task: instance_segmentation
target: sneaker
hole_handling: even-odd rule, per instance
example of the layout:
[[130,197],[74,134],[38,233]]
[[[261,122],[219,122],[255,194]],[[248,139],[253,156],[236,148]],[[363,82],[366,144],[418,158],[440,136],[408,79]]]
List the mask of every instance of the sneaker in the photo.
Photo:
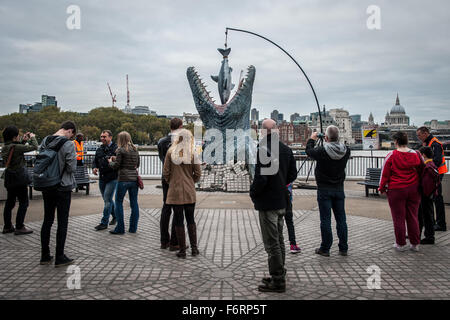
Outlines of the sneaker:
[[420,243],[421,244],[435,244],[435,240],[433,239],[425,238],[421,240]]
[[33,233],[33,230],[26,228],[28,227],[23,226],[21,229],[16,229],[14,233],[16,235],[22,235],[29,234]]
[[52,263],[53,261],[53,256],[47,255],[45,256],[43,256],[40,261],[40,265],[47,265]]
[[324,251],[320,248],[319,248],[315,250],[315,253],[320,255],[322,256],[329,257],[330,255],[331,254],[327,251]]
[[347,256],[348,254],[348,252],[346,251],[339,250],[339,255],[343,256]]
[[293,254],[299,253],[301,252],[301,248],[300,248],[296,245],[290,245],[290,252]]
[[408,249],[407,245],[405,245],[401,246],[396,243],[395,243],[393,247],[398,251],[401,252],[408,250]]
[[113,218],[109,224],[110,225],[115,225],[117,221],[115,217],[113,217]]
[[98,231],[107,229],[107,225],[103,224],[100,224],[98,225],[94,228]]
[[66,266],[72,264],[74,261],[74,259],[71,259],[66,256],[67,255],[62,255],[64,256],[58,257],[56,258],[55,262],[55,266],[56,268]]
[[410,245],[410,250],[416,252],[420,251],[419,250],[419,245]]
[[15,228],[12,226],[9,228],[5,228],[4,226],[2,233],[5,234],[11,233],[15,232]]

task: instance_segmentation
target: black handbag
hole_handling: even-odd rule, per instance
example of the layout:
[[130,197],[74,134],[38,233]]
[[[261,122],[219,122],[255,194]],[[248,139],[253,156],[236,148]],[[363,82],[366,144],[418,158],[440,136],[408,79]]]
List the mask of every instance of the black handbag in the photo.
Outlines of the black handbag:
[[31,178],[26,167],[18,168],[20,169],[14,170],[10,169],[9,166],[15,147],[12,145],[4,173],[4,184],[5,188],[9,189],[13,188],[26,187],[31,183]]

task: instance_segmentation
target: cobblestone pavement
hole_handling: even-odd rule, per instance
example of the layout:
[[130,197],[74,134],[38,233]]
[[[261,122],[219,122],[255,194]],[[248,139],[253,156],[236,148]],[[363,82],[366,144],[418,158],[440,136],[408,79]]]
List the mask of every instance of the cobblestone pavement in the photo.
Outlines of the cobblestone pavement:
[[[196,257],[188,256],[186,260],[177,259],[174,252],[159,249],[159,209],[141,209],[138,233],[115,236],[106,231],[94,232],[93,227],[99,222],[100,214],[74,217],[70,218],[65,254],[75,259],[81,273],[81,289],[67,289],[67,282],[71,275],[68,268],[56,268],[52,265],[40,266],[40,221],[27,224],[36,232],[27,236],[0,235],[0,299],[239,299],[450,299],[450,293],[450,232],[437,233],[437,244],[433,246],[422,246],[420,252],[395,252],[392,247],[394,234],[392,222],[348,215],[349,233],[349,256],[338,256],[336,240],[329,258],[315,255],[314,250],[320,243],[318,212],[295,210],[294,215],[297,240],[303,251],[295,255],[287,253],[286,259],[287,277],[287,292],[282,294],[257,292],[257,287],[262,277],[268,275],[267,258],[261,239],[257,212],[249,209],[200,209],[195,212],[198,228],[200,256]],[[366,269],[374,265],[380,267],[381,289],[368,289],[367,282],[371,275]],[[56,221],[52,234],[52,249],[56,232]]]

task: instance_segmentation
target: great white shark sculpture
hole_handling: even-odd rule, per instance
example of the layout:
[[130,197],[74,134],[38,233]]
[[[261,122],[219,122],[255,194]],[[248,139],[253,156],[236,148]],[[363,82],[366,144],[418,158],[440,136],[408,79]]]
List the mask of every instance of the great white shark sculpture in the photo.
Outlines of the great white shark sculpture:
[[[187,68],[187,77],[192,93],[195,104],[201,119],[206,129],[217,129],[222,133],[223,139],[223,163],[226,163],[226,152],[232,152],[235,156],[244,152],[246,161],[254,154],[252,143],[249,139],[244,139],[245,143],[232,143],[228,142],[229,146],[227,151],[226,133],[227,129],[237,130],[241,129],[250,134],[250,113],[252,98],[252,93],[255,76],[255,67],[251,65],[248,67],[246,76],[239,82],[236,93],[228,100],[232,87],[231,80],[231,73],[232,69],[228,66],[228,58],[229,50],[218,49],[224,57],[219,75],[212,80],[217,80],[219,87],[219,93],[222,103],[218,105],[206,89],[206,85],[202,81],[194,67]],[[234,150],[229,149],[234,144]]]

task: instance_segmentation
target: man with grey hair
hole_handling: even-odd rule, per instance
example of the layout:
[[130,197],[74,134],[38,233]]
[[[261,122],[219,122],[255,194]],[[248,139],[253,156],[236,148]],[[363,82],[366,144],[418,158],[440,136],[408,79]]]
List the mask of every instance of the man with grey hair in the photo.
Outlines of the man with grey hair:
[[333,125],[326,128],[325,141],[322,145],[315,146],[319,134],[315,131],[307,142],[306,151],[307,155],[316,161],[315,177],[318,189],[317,194],[317,198],[320,214],[320,225],[322,242],[320,248],[316,249],[315,253],[326,257],[331,256],[329,252],[332,245],[331,214],[331,208],[335,216],[337,233],[339,240],[339,255],[347,256],[348,246],[347,240],[348,236],[345,209],[345,196],[344,189],[345,171],[346,165],[350,155],[350,149],[343,144],[339,142],[339,129]]
[[279,139],[275,121],[271,119],[265,119],[262,124],[263,134],[258,145],[257,161],[255,169],[255,176],[250,189],[250,196],[254,204],[255,209],[259,211],[259,217],[262,236],[265,249],[268,255],[268,261],[270,277],[262,279],[263,284],[258,287],[258,290],[262,292],[285,292],[286,285],[285,280],[286,269],[284,268],[285,262],[285,252],[283,234],[284,217],[287,205],[287,191],[286,186],[295,180],[297,175],[296,163],[291,149],[281,142]]

